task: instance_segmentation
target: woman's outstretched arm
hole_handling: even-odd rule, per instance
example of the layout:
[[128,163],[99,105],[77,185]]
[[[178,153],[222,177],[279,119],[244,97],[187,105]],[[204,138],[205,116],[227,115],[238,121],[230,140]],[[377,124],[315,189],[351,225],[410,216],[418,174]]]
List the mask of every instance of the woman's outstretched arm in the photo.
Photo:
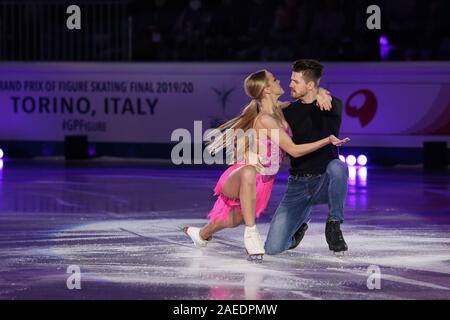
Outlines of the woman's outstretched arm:
[[279,141],[278,143],[281,149],[283,150],[293,157],[300,157],[315,151],[329,144],[332,144],[338,146],[342,145],[351,140],[348,138],[341,140],[332,135],[328,137],[322,139],[311,143],[299,144],[298,145],[293,142],[290,136],[285,133],[280,127],[277,121],[272,116],[268,115],[263,115],[257,120],[258,127],[263,129],[267,129],[267,134],[271,139],[271,129],[278,130],[279,136]]

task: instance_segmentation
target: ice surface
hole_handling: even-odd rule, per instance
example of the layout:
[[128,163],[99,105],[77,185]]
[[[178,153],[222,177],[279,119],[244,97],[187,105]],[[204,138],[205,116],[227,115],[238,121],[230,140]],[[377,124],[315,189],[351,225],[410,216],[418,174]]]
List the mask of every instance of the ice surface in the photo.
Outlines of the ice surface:
[[[179,228],[184,225],[202,226],[213,201],[211,190],[221,170],[167,168],[154,165],[113,166],[71,167],[54,165],[42,166],[31,163],[4,166],[0,182],[0,299],[308,299],[450,299],[450,229],[449,176],[428,176],[415,169],[369,169],[366,185],[350,185],[346,208],[346,221],[342,227],[350,249],[344,257],[336,257],[328,250],[324,235],[327,206],[314,207],[310,226],[300,247],[276,256],[265,256],[262,265],[246,261],[243,243],[243,226],[218,233],[205,249],[197,249]],[[272,214],[281,198],[286,184],[286,174],[280,174],[274,187],[273,195],[266,212],[257,225],[264,240]],[[70,264],[81,268],[81,290],[68,290],[66,284]],[[381,290],[369,290],[367,286],[368,268],[373,264],[381,269]]]

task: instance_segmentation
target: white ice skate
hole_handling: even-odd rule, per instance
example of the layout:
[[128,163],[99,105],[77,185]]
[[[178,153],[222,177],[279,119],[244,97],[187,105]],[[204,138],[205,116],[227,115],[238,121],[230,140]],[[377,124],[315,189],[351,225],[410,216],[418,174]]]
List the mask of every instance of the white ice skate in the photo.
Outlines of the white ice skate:
[[184,226],[183,228],[182,226],[182,231],[190,237],[193,242],[195,246],[200,248],[202,247],[206,247],[207,244],[210,239],[206,240],[205,240],[200,237],[200,228],[194,227]]
[[265,252],[262,240],[258,231],[255,225],[251,227],[245,227],[244,238],[244,243],[248,256],[248,260],[256,262],[262,262]]

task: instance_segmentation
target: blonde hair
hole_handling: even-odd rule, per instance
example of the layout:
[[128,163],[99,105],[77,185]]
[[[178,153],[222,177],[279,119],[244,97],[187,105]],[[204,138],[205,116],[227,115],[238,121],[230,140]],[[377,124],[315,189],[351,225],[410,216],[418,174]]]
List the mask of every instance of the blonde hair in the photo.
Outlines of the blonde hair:
[[[234,134],[235,130],[241,130],[246,131],[253,128],[254,122],[260,111],[260,103],[263,96],[263,91],[269,84],[268,74],[266,70],[260,70],[247,76],[244,82],[244,88],[246,95],[252,99],[249,104],[244,107],[240,114],[216,128],[220,133],[214,140],[208,143],[207,147],[210,153],[216,153],[225,148],[227,152],[236,151],[236,146],[242,145],[240,139],[245,139],[244,144],[244,153],[248,152],[250,143],[255,141],[250,141],[244,137],[240,138]],[[282,119],[281,108],[274,107],[274,115],[281,124]],[[213,134],[206,138],[209,140]]]

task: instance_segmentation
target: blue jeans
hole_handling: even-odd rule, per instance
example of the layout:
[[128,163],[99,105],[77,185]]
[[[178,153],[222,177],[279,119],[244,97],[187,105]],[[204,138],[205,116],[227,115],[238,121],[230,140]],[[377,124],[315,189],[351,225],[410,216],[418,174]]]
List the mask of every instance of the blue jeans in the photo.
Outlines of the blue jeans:
[[309,177],[297,177],[290,175],[288,181],[286,192],[273,217],[270,226],[265,246],[266,253],[270,255],[274,255],[282,252],[290,248],[294,240],[293,236],[300,226],[309,219],[310,213],[313,205],[327,203],[329,208],[328,220],[337,220],[342,223],[344,220],[343,210],[347,192],[348,169],[345,163],[336,158],[329,163],[324,174],[319,176]]

